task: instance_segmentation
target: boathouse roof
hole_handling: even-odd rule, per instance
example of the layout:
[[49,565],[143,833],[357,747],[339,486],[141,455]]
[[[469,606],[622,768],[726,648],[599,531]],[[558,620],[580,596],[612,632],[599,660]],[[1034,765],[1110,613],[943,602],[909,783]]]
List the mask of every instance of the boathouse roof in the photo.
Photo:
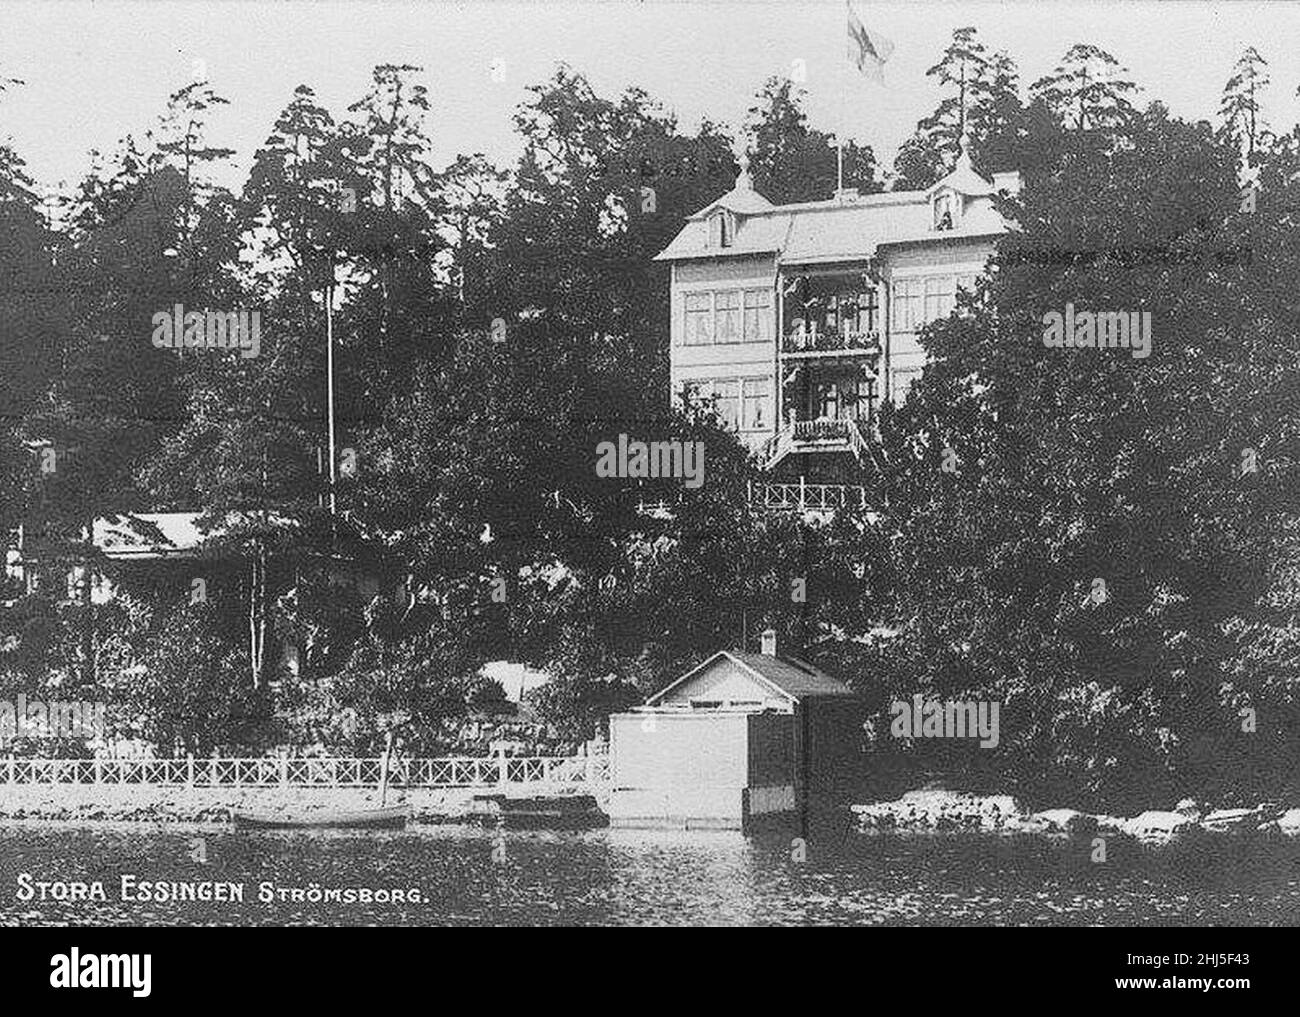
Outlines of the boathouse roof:
[[854,696],[853,691],[846,685],[810,664],[799,659],[739,651],[719,651],[649,698],[645,706],[690,706],[715,697],[724,702],[754,702],[791,707],[806,699],[829,696]]

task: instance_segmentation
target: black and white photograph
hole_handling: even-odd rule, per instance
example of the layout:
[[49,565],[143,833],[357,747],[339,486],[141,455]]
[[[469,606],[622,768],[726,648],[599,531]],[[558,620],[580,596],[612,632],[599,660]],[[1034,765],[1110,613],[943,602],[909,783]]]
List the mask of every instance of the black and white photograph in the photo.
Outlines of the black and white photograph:
[[[1114,950],[1068,982],[1083,995],[1250,999],[1285,968],[1252,966],[1247,931],[1300,925],[1300,3],[609,0],[394,2],[0,0],[0,928],[24,934],[148,930],[182,945],[200,929],[412,927],[947,927],[971,930],[1100,928]],[[21,977],[52,1000],[164,999],[162,954],[110,952],[67,934]]]

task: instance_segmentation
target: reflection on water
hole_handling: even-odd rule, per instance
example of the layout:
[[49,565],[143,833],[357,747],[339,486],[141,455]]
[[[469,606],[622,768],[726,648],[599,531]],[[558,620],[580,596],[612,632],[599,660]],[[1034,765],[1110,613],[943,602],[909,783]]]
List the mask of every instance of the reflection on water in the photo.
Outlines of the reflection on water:
[[[734,833],[600,830],[577,833],[515,832],[453,826],[398,833],[201,833],[134,827],[64,828],[13,825],[0,828],[0,925],[33,924],[451,924],[740,925],[744,924],[1293,925],[1300,922],[1300,862],[1294,851],[1223,849],[1215,854],[1130,857],[1095,866],[1087,844],[1071,846],[948,838],[923,840],[866,839],[841,833],[809,838],[802,863],[787,834],[746,838]],[[141,881],[221,880],[245,884],[243,903],[122,901],[118,889],[124,872]],[[417,888],[420,903],[352,903],[257,899],[262,882],[280,888]],[[103,881],[108,900],[18,900],[20,873],[31,873],[30,882]]]

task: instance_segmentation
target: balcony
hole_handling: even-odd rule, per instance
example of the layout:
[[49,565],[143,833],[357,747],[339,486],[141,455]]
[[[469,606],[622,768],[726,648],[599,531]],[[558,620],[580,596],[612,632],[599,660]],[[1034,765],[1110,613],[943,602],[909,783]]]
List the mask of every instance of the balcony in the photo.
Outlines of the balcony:
[[796,329],[785,334],[782,341],[781,352],[788,359],[814,358],[821,356],[857,355],[864,356],[879,356],[882,351],[879,332],[854,330],[834,331],[808,331]]
[[842,418],[821,418],[790,421],[765,444],[764,453],[766,468],[770,469],[788,455],[816,453],[851,453],[861,464],[869,454],[861,427],[856,420]]
[[802,476],[798,483],[785,483],[751,482],[749,486],[749,502],[751,506],[772,511],[784,511],[828,515],[838,510],[851,509],[866,510],[866,488],[859,485],[807,483]]

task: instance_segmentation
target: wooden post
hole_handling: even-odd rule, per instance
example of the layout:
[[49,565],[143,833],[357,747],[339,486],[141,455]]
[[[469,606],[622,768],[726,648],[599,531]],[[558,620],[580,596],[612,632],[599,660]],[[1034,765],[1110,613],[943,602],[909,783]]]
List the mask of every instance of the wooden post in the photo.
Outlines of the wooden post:
[[194,757],[192,753],[187,753],[187,785],[192,788],[194,784]]
[[286,787],[288,783],[288,779],[287,764],[288,760],[287,756],[282,753],[280,758],[279,779],[280,788]]
[[806,504],[805,500],[806,496],[806,480],[805,475],[801,474],[799,484],[799,507],[801,512],[806,510]]
[[380,808],[385,807],[388,779],[388,774],[392,749],[393,735],[391,730],[385,734],[385,749],[381,763],[380,796]]
[[503,749],[498,755],[498,785],[506,785],[508,781],[508,761]]
[[102,784],[102,764],[100,758],[96,757],[94,761],[93,770],[93,782],[96,786]]
[[15,783],[15,758],[13,753],[11,752],[8,758],[8,783],[12,785]]

